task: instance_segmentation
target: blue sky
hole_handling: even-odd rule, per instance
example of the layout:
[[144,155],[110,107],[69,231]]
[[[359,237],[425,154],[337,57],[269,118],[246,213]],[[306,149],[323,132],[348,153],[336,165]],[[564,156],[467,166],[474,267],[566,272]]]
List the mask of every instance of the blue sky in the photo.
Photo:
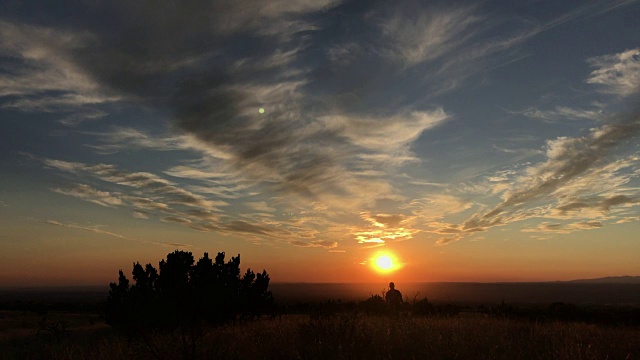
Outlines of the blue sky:
[[[529,280],[640,273],[640,267],[629,254],[638,253],[640,163],[638,103],[640,84],[640,1],[528,1],[510,2],[268,0],[200,3],[148,2],[3,2],[0,13],[0,242],[4,274],[0,284],[89,283],[134,260],[154,261],[174,248],[241,253],[251,266],[271,268],[281,281],[372,281],[366,270],[376,252],[390,251],[403,266],[397,277],[409,280]],[[75,275],[68,265],[80,262],[87,268],[87,276]],[[17,264],[41,263],[39,273],[16,268]],[[305,278],[298,274],[306,267],[316,269]]]

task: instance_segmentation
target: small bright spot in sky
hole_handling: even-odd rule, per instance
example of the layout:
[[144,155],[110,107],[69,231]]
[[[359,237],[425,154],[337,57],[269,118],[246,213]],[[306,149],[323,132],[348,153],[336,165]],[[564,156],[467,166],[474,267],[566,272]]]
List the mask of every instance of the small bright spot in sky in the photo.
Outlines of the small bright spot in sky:
[[260,108],[259,111],[260,114],[262,114],[266,111],[265,110],[264,108]]

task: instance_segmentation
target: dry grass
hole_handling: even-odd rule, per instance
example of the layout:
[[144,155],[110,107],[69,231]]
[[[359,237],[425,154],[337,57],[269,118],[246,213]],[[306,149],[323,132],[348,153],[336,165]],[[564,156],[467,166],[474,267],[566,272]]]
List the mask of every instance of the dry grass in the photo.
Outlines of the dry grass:
[[[198,358],[237,359],[449,359],[640,359],[640,329],[629,327],[603,327],[579,323],[533,323],[524,321],[481,317],[425,318],[394,318],[349,314],[315,318],[303,315],[291,315],[273,319],[234,324],[207,330],[198,344]],[[17,338],[0,340],[0,357],[23,359],[154,359],[149,349],[154,347],[164,359],[180,359],[180,337],[175,334],[149,336],[149,342],[129,341],[98,324],[90,325],[79,322],[70,328],[68,337],[58,341],[33,335]],[[6,325],[0,324],[0,334],[6,333]]]
[[605,328],[584,324],[550,323],[531,323],[505,319],[477,318],[421,318],[395,319],[380,317],[344,315],[311,320],[307,318],[286,318],[270,322],[259,322],[242,326],[229,327],[210,334],[204,344],[216,357],[232,359],[252,358],[351,359],[422,359],[426,357],[438,359],[623,359],[640,358],[640,329],[624,328]]

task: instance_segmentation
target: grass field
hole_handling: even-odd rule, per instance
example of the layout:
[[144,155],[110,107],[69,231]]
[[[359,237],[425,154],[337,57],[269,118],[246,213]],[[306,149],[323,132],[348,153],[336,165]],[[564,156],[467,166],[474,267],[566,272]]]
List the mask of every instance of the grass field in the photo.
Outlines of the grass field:
[[187,358],[218,359],[568,359],[640,359],[640,328],[627,326],[609,327],[581,323],[541,322],[487,317],[480,314],[476,316],[434,317],[408,317],[400,318],[359,314],[337,314],[325,316],[285,315],[277,318],[243,322],[204,329],[197,339],[195,352],[186,353],[181,333],[138,334],[130,340],[115,332],[93,314],[50,313],[46,320],[50,327],[62,320],[66,325],[63,332],[42,331],[41,317],[29,312],[0,312],[0,357],[4,359],[152,359],[156,358],[171,359]]

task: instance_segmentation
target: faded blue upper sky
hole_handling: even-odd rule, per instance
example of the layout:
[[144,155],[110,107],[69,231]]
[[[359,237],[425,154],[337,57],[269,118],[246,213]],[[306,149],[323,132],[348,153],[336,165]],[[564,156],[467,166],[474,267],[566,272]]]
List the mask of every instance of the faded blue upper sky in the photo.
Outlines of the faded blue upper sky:
[[[152,1],[60,1],[43,3],[7,0],[0,5],[0,220],[0,284],[93,282],[136,260],[155,261],[174,248],[241,253],[251,266],[270,267],[280,281],[369,281],[368,272],[359,272],[379,250],[394,253],[405,272],[396,276],[408,280],[530,280],[640,273],[634,254],[640,253],[640,159],[638,105],[640,86],[640,1],[407,1],[249,0],[194,2]],[[73,271],[75,264],[87,268],[84,277]]]

